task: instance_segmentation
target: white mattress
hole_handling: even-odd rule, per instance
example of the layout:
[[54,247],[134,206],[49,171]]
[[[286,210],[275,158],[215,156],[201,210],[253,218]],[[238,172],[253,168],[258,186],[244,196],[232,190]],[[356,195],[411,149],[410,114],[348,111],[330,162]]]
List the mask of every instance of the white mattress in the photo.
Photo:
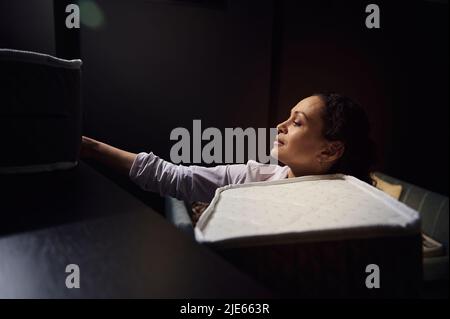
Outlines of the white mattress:
[[379,190],[351,176],[337,174],[330,175],[308,176],[269,182],[261,182],[226,186],[218,189],[213,200],[198,222],[195,229],[196,240],[200,242],[212,243],[232,241],[234,243],[246,244],[303,241],[315,241],[341,239],[367,238],[384,236],[418,234],[420,230],[419,213]]

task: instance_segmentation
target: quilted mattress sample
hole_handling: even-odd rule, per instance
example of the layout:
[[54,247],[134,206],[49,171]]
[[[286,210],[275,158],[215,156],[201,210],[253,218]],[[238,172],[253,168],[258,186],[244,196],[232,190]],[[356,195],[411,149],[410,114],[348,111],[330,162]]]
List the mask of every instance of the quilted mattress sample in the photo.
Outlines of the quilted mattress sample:
[[66,60],[42,53],[7,49],[0,49],[0,94],[1,98],[0,117],[0,145],[2,145],[2,155],[0,159],[0,174],[14,174],[43,172],[70,169],[76,166],[78,162],[81,139],[82,118],[81,97],[81,69],[82,61],[78,59]]
[[395,235],[420,234],[420,221],[418,212],[397,201],[374,187],[351,176],[335,174],[300,177],[270,182],[260,182],[236,185],[229,185],[218,189],[212,202],[200,219],[195,229],[196,240],[200,242],[222,242],[231,241],[245,245],[265,242],[320,241],[337,239],[366,238]]
[[[269,288],[279,297],[327,298],[331,297],[372,298],[415,297],[419,296],[422,273],[422,263],[419,213],[413,210],[370,185],[350,176],[337,175],[308,176],[269,182],[261,182],[228,186],[218,189],[213,200],[196,225],[195,234],[197,241],[211,248],[238,268]],[[376,289],[367,289],[367,267],[376,265],[381,272],[381,286]]]

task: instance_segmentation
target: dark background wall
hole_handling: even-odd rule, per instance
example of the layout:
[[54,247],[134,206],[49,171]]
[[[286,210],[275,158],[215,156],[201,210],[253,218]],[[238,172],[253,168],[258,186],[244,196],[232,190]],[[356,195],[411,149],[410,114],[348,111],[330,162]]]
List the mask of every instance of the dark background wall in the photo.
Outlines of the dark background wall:
[[136,151],[152,151],[168,159],[172,142],[168,140],[171,130],[176,127],[192,128],[192,119],[201,119],[203,127],[213,126],[220,128],[240,126],[265,127],[267,122],[270,75],[271,40],[271,1],[244,1],[240,0],[220,2],[218,6],[203,5],[199,2],[180,4],[172,2],[156,1],[98,1],[105,17],[105,25],[96,29],[84,27],[81,34],[81,50],[84,61],[84,93],[86,118],[85,127],[86,133],[115,144]]
[[55,53],[54,23],[53,14],[53,0],[20,0],[16,1],[0,0],[0,47],[5,48],[10,48],[22,50],[31,50],[51,54]]
[[[81,34],[81,54],[84,61],[84,80],[85,134],[135,152],[150,151],[169,161],[170,148],[175,143],[169,140],[170,132],[177,127],[184,127],[192,131],[193,119],[201,119],[203,128],[212,126],[221,129],[240,126],[266,127],[268,113],[268,98],[270,89],[271,25],[271,1],[260,1],[257,5],[252,1],[233,0],[211,6],[198,2],[179,3],[160,1],[97,1],[104,14],[104,26],[97,28],[83,27]],[[151,205],[157,203],[158,197],[137,190],[125,179],[105,170],[105,173]]]
[[381,10],[381,30],[364,28],[366,1],[346,1],[344,6],[341,1],[281,1],[278,17],[280,21],[280,63],[277,76],[278,87],[270,113],[277,122],[285,117],[290,107],[303,97],[317,91],[330,90],[347,94],[359,102],[367,109],[372,125],[373,136],[378,146],[378,169],[402,179],[448,195],[448,3],[433,1],[376,1]]
[[[83,68],[84,134],[135,152],[151,150],[167,160],[173,142],[169,140],[170,131],[177,126],[192,128],[192,119],[202,119],[202,127],[272,127],[287,116],[289,109],[301,99],[317,91],[333,90],[349,95],[366,107],[373,127],[373,136],[378,146],[379,161],[377,169],[394,176],[444,194],[448,193],[448,3],[427,1],[391,3],[387,1],[376,1],[381,9],[381,30],[367,30],[364,24],[366,15],[364,2],[320,1],[249,1],[235,0],[207,2],[203,1],[101,0],[89,2],[98,5],[102,24],[82,24],[79,47],[84,64]],[[62,56],[60,33],[54,31],[53,2],[44,0],[22,1],[0,0],[0,46],[39,51]],[[125,180],[100,167],[96,167],[153,206],[158,202],[157,197],[137,190]]]

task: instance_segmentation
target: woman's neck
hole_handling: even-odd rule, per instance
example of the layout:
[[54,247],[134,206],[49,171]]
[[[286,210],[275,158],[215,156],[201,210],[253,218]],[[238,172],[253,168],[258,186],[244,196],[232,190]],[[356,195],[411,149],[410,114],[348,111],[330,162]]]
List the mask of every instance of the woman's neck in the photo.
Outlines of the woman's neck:
[[291,168],[289,168],[287,176],[287,178],[291,178],[300,177],[294,173]]
[[304,176],[311,175],[318,175],[325,174],[327,173],[320,170],[316,170],[318,171],[314,172],[312,170],[307,172],[303,171],[295,171],[290,168],[289,168],[287,176],[287,178],[292,178]]

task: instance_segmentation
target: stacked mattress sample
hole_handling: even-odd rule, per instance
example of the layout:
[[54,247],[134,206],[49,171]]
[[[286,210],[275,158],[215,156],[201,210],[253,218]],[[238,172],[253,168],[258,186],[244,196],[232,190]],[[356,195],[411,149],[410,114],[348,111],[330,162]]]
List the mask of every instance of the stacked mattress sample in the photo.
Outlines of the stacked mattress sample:
[[[370,185],[350,176],[337,174],[333,175],[309,176],[270,182],[263,182],[228,186],[218,189],[212,202],[200,219],[195,229],[196,240],[212,247],[238,266],[283,295],[296,296],[403,296],[418,293],[421,277],[420,219],[418,213]],[[365,281],[370,274],[369,265],[375,265],[379,268],[381,283],[380,288],[368,288]]]
[[60,169],[68,169],[76,166],[78,160],[81,140],[81,124],[82,116],[80,96],[81,74],[81,60],[66,60],[40,53],[7,49],[0,49],[0,94],[1,98],[0,119],[0,144],[2,148],[2,155],[0,159],[0,174],[7,174],[49,171]]

